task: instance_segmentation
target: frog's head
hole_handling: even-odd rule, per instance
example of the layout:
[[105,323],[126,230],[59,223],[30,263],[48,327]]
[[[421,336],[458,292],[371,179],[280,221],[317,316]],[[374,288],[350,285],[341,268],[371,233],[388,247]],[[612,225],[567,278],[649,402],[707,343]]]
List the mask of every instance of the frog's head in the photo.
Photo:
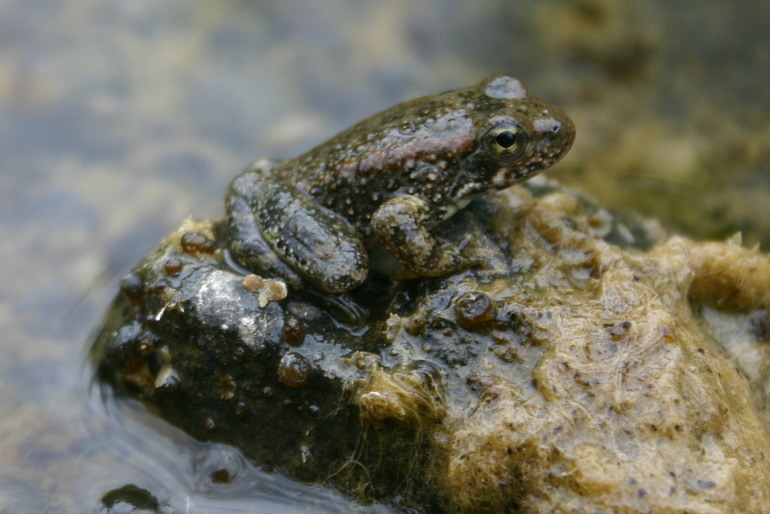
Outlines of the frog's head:
[[462,168],[463,176],[454,193],[454,198],[465,198],[487,192],[505,189],[511,185],[528,179],[560,160],[571,147],[575,136],[575,126],[564,111],[531,95],[525,85],[513,77],[502,75],[493,75],[475,86],[473,115],[476,143],[473,150],[463,159]]

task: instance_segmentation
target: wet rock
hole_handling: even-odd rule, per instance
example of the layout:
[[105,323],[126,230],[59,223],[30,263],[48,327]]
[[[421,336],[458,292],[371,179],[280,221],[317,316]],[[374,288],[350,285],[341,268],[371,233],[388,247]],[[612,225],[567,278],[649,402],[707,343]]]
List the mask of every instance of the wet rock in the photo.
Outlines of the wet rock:
[[102,507],[100,512],[112,514],[135,513],[154,513],[161,512],[159,503],[157,499],[151,492],[132,484],[128,484],[120,488],[107,492],[101,499]]
[[[373,314],[358,325],[347,325],[331,315],[320,298],[293,290],[264,296],[264,276],[259,287],[230,267],[220,243],[218,223],[187,221],[129,277],[92,351],[102,381],[124,395],[139,398],[169,420],[200,439],[230,443],[257,464],[276,467],[299,479],[332,485],[362,500],[381,499],[405,508],[456,511],[602,511],[606,510],[761,511],[770,503],[770,442],[763,406],[767,373],[767,310],[770,305],[770,264],[764,254],[742,248],[737,238],[725,243],[696,243],[680,237],[667,238],[654,223],[623,220],[549,181],[542,180],[476,201],[434,231],[459,245],[478,265],[447,277],[401,279],[389,284],[366,283],[352,296]],[[197,235],[194,252],[183,234]]]

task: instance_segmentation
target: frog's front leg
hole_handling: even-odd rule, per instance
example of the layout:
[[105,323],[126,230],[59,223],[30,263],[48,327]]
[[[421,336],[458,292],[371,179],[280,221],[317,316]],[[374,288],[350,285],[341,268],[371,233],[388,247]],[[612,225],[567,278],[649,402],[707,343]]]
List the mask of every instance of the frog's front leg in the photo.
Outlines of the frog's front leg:
[[382,204],[374,213],[371,220],[371,226],[378,240],[385,245],[394,256],[412,271],[421,276],[441,276],[457,270],[468,264],[455,247],[441,244],[436,238],[431,235],[424,222],[430,211],[430,206],[423,200],[415,196],[403,195],[392,199]]

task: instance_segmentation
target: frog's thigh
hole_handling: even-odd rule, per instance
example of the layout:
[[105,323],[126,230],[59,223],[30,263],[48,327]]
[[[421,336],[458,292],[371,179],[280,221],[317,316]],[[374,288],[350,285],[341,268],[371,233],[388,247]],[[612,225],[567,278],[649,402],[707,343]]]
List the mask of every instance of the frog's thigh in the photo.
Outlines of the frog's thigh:
[[396,258],[414,272],[424,276],[439,276],[457,269],[461,266],[462,259],[454,248],[442,246],[430,233],[422,222],[429,208],[425,200],[409,195],[395,198],[386,202],[375,211],[371,221],[373,231],[378,239],[393,253]]
[[313,200],[291,186],[280,184],[265,184],[256,214],[264,237],[281,259],[313,284],[326,291],[334,293],[350,290],[364,281],[368,271],[368,258],[365,248],[353,226],[340,216],[316,204]]
[[251,271],[279,277],[285,280],[291,285],[297,287],[301,284],[301,279],[291,268],[282,261],[263,238],[259,225],[252,208],[254,192],[259,190],[261,177],[252,172],[245,172],[234,179],[230,185],[226,199],[226,207],[229,237],[229,250],[237,263]]

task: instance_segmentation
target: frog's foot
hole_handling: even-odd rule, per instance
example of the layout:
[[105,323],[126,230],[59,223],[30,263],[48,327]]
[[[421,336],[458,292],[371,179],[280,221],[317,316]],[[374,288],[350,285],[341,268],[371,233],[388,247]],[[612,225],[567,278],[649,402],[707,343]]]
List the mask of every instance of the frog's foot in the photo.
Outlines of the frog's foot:
[[310,289],[305,290],[313,295],[332,317],[339,322],[349,327],[357,327],[363,324],[369,317],[369,312],[367,308],[362,305],[349,295],[345,293],[337,294],[328,294]]
[[413,196],[401,196],[384,203],[374,213],[371,222],[373,230],[377,237],[401,263],[419,276],[427,276],[432,277],[441,276],[466,267],[468,263],[456,246],[451,244],[443,244],[432,236],[422,221],[428,213],[428,206],[424,200]]
[[280,259],[311,284],[328,293],[341,293],[357,287],[365,280],[368,270],[368,255],[354,227],[343,218],[335,213],[319,206],[310,198],[291,186],[263,181],[259,199],[251,206],[260,227],[262,235]]
[[295,271],[280,259],[263,237],[256,219],[252,211],[251,200],[247,197],[247,193],[257,186],[259,178],[256,173],[247,172],[236,178],[231,184],[226,203],[228,234],[227,233],[228,259],[231,266],[241,272],[246,273],[253,272],[258,274],[281,278],[294,288],[301,288],[303,279]]

